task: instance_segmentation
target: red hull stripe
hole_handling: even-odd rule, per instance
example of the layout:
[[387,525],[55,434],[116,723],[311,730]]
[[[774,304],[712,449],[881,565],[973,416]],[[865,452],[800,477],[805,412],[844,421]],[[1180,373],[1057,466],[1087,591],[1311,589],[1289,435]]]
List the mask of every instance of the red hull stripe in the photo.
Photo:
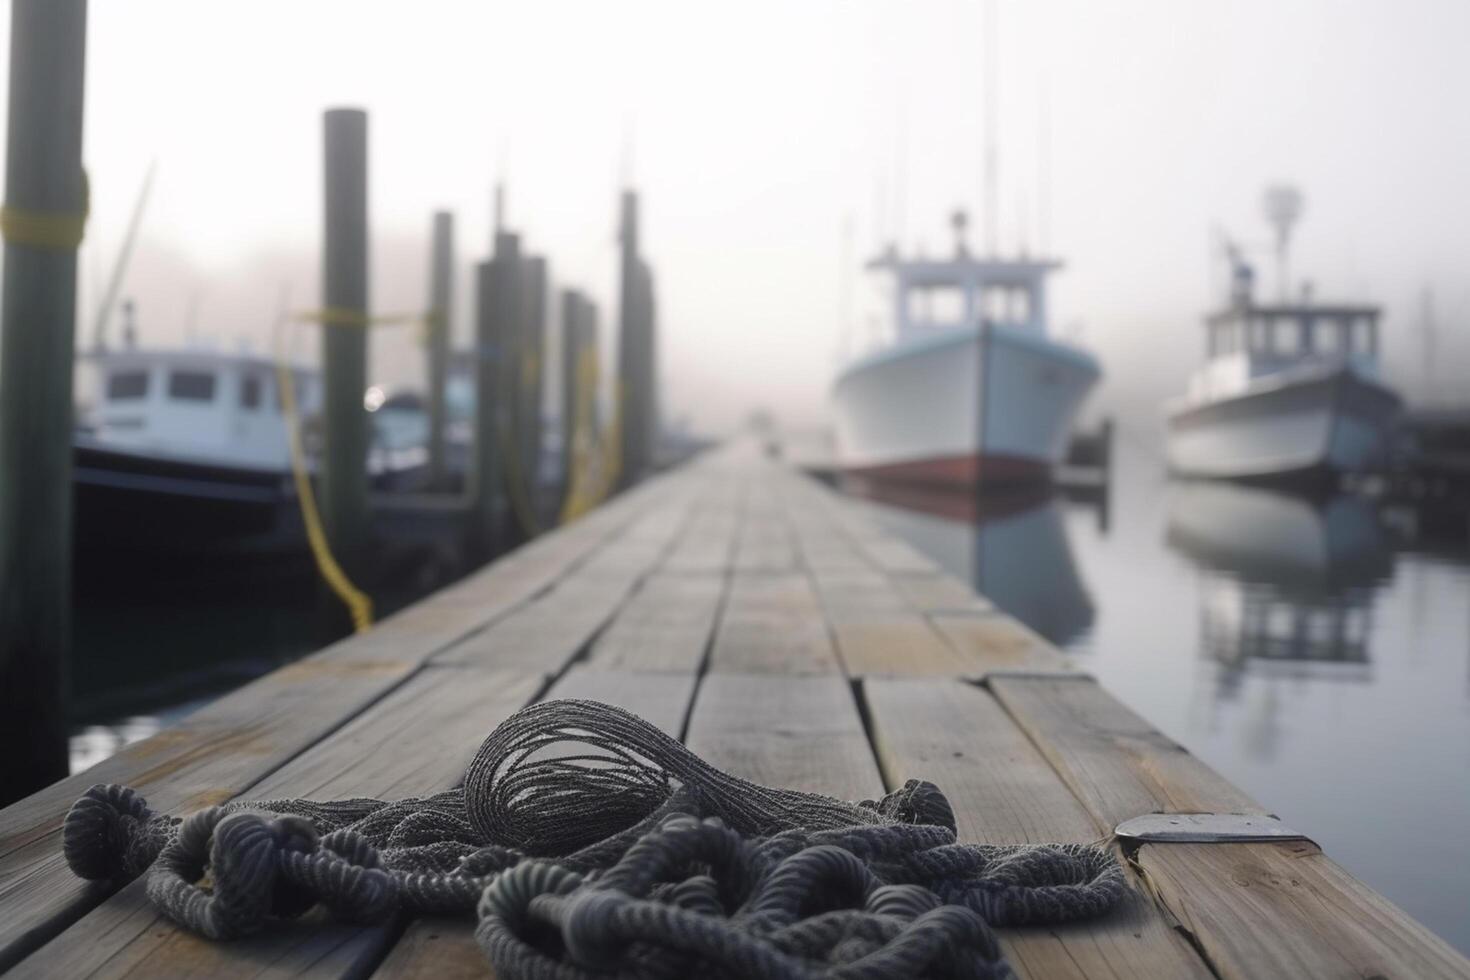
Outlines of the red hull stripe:
[[965,456],[926,459],[870,466],[844,467],[845,472],[860,478],[939,487],[965,487],[980,484],[1031,484],[1048,482],[1051,474],[1050,465],[1040,460],[1010,456],[973,454]]

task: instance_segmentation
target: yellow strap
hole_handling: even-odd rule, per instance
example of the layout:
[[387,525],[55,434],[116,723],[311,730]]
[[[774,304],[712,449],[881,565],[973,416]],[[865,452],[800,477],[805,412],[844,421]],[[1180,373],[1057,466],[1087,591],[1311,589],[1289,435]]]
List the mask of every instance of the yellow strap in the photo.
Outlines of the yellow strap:
[[80,212],[69,213],[27,210],[7,204],[0,207],[0,235],[7,243],[60,251],[74,251],[83,240],[90,209],[90,186],[85,170],[82,175],[82,199]]
[[527,538],[536,537],[541,531],[528,495],[528,488],[521,471],[518,448],[508,426],[501,424],[496,427],[502,456],[505,461],[503,481],[519,524]]
[[367,631],[373,624],[373,607],[371,597],[355,587],[333,556],[321,520],[305,465],[297,422],[297,411],[292,373],[286,363],[284,350],[277,350],[276,370],[282,408],[287,431],[293,477],[299,505],[314,561],[323,579],[348,609],[355,631],[359,633]]

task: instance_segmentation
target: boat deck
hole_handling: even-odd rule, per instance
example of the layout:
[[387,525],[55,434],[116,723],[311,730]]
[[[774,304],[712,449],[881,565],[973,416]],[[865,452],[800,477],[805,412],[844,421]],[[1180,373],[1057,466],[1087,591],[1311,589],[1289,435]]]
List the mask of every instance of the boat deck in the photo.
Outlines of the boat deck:
[[[139,880],[116,891],[75,879],[61,857],[60,826],[68,807],[93,782],[120,782],[138,788],[156,810],[178,814],[237,797],[396,798],[448,789],[496,723],[535,699],[576,695],[621,704],[668,730],[713,763],[756,781],[863,800],[918,776],[936,782],[954,801],[962,839],[1000,843],[1107,840],[1118,822],[1150,812],[1266,812],[1254,801],[1068,665],[1066,657],[904,544],[879,531],[852,503],[778,462],[738,447],[710,454],[641,485],[572,525],[549,534],[374,628],[258,680],[96,766],[0,811],[0,965],[20,976],[263,976],[459,978],[489,974],[467,922],[428,919],[366,927],[308,919],[244,941],[217,944],[180,930],[154,912]],[[1007,956],[1024,977],[1470,977],[1470,963],[1306,841],[1145,845],[1127,853],[1133,892],[1125,908],[1102,920],[1062,928],[1003,931]]]

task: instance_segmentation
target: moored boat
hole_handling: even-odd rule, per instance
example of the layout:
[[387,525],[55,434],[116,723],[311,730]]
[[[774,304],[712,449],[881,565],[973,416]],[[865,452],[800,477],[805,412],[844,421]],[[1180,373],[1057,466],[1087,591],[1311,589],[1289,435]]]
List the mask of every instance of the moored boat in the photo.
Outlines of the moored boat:
[[1049,337],[1045,278],[1061,266],[1056,260],[971,256],[963,241],[964,215],[956,214],[956,252],[949,259],[903,258],[892,246],[867,267],[892,279],[892,334],[886,344],[855,359],[841,371],[832,390],[838,464],[846,472],[864,478],[954,487],[1045,483],[1064,454],[1078,408],[1101,374],[1092,354]]

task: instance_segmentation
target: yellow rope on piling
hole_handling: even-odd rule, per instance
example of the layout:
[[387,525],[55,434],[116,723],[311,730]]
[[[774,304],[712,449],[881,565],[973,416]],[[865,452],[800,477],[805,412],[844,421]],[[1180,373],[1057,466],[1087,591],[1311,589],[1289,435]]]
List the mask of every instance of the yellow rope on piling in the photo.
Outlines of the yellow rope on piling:
[[510,427],[502,422],[496,428],[501,454],[506,461],[503,471],[503,482],[518,522],[527,538],[536,537],[541,531],[529,496],[528,487],[520,467],[520,454]]
[[354,585],[334,558],[322,523],[305,463],[299,428],[293,376],[286,359],[284,340],[279,331],[275,366],[283,416],[286,427],[292,473],[299,506],[313,558],[319,573],[348,610],[355,632],[362,633],[371,628],[373,621],[373,605],[370,597]]
[[0,207],[0,236],[9,244],[60,251],[75,251],[83,240],[90,209],[90,186],[85,171],[82,175],[82,199],[80,211],[72,213],[29,210],[6,204]]

